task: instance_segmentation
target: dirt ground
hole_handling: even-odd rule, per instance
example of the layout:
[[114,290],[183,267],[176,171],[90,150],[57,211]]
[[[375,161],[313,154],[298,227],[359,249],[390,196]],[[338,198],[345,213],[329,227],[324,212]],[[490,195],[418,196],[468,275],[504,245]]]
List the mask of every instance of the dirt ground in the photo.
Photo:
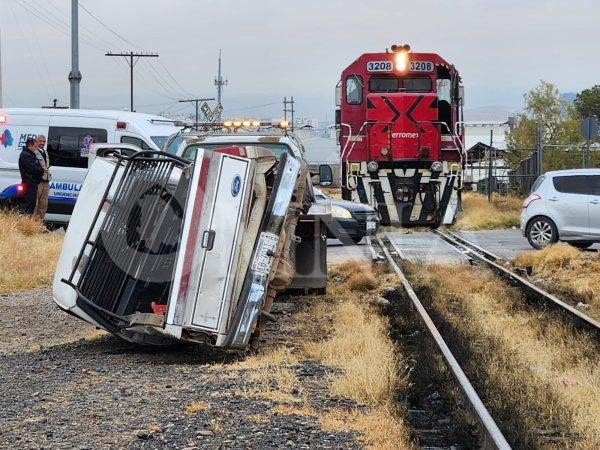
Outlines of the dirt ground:
[[[0,448],[276,448],[287,447],[310,448],[358,448],[357,432],[324,430],[317,417],[293,410],[294,405],[308,403],[314,411],[356,409],[352,402],[331,395],[329,389],[331,369],[313,361],[296,362],[287,367],[297,381],[294,388],[284,393],[277,389],[277,378],[259,379],[238,363],[248,358],[245,354],[223,352],[205,347],[189,346],[173,349],[156,349],[140,347],[99,332],[87,324],[58,310],[52,301],[49,289],[0,296],[0,378]],[[275,311],[280,320],[269,335],[266,351],[275,346],[293,345],[294,336],[284,331],[293,316],[295,302],[277,303]]]

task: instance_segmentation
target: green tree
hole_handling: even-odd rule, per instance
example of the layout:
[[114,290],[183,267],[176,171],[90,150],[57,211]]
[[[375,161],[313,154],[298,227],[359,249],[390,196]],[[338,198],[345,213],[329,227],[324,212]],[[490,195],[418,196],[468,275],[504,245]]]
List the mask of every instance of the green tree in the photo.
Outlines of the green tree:
[[[514,126],[508,131],[506,136],[508,151],[507,159],[510,166],[515,167],[521,159],[528,157],[535,150],[535,142],[536,124],[541,124],[542,140],[545,144],[557,145],[576,144],[581,140],[579,133],[579,116],[572,102],[562,99],[558,90],[552,83],[541,80],[539,85],[524,95],[525,103],[524,112],[518,115]],[[562,150],[554,150],[548,149],[545,154],[544,164],[547,169],[552,169],[568,167],[571,163],[572,156]]]
[[600,85],[596,85],[589,89],[586,89],[577,94],[576,98],[574,100],[574,105],[581,118],[594,115],[600,118]]

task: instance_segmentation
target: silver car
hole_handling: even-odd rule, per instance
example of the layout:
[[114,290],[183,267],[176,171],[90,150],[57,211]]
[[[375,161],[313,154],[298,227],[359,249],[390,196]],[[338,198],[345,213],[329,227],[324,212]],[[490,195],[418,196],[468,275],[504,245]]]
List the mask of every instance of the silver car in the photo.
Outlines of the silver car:
[[538,178],[534,184],[529,195],[525,201],[521,217],[521,229],[523,234],[528,240],[532,247],[539,249],[558,241],[564,241],[578,248],[587,248],[596,242],[600,242],[600,169],[575,169],[548,172]]

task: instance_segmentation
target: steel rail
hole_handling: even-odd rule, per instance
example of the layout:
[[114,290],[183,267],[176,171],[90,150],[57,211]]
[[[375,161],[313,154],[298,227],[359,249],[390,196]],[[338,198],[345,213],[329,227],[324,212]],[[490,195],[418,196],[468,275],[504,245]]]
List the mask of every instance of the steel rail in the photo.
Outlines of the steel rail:
[[[457,382],[464,399],[465,403],[478,423],[480,430],[480,447],[486,449],[510,449],[511,447],[498,427],[449,348],[404,274],[379,236],[376,238],[390,265],[400,279],[402,285],[419,317],[429,332],[443,356],[447,365]],[[401,254],[392,240],[388,238],[389,242],[397,253]]]
[[512,282],[532,296],[540,299],[551,307],[556,308],[571,315],[578,323],[600,335],[600,323],[557,297],[549,293],[512,271],[497,262],[503,259],[467,240],[454,234],[450,234],[437,230],[432,231],[450,245],[456,248],[460,248],[471,257],[487,265],[495,272],[504,278]]

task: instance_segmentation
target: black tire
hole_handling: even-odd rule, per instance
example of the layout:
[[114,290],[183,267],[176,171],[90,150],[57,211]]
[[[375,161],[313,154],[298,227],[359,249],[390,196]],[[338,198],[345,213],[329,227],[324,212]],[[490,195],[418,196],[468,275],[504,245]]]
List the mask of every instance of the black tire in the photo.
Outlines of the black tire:
[[363,236],[353,236],[345,235],[343,236],[337,236],[337,238],[342,244],[346,246],[351,245],[355,245],[359,243],[363,238]]
[[582,250],[586,249],[593,245],[593,242],[586,241],[582,241],[578,242],[577,241],[573,242],[568,241],[568,244],[581,250]]
[[543,216],[538,216],[531,219],[526,228],[526,236],[530,245],[534,248],[539,250],[558,241],[558,232],[556,226],[552,220]]

